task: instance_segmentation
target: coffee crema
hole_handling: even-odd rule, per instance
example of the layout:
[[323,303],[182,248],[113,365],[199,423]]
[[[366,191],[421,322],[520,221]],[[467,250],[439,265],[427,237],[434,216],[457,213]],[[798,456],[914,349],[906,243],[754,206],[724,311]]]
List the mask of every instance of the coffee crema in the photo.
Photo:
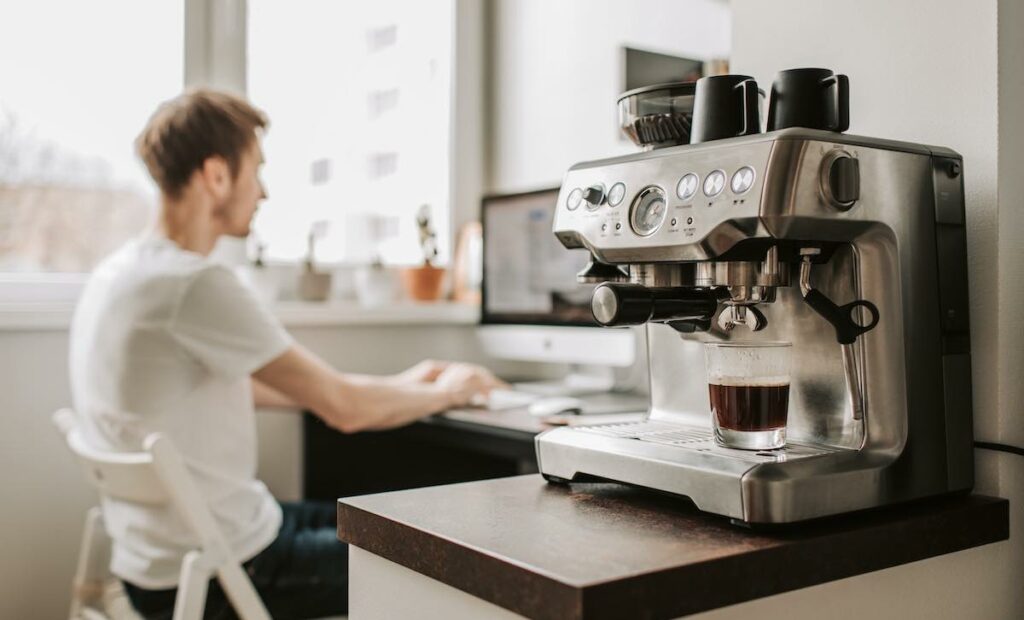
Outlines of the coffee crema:
[[721,428],[735,431],[754,432],[773,430],[785,427],[787,422],[789,391],[789,383],[778,384],[756,383],[745,385],[728,385],[709,383],[709,392],[712,412]]

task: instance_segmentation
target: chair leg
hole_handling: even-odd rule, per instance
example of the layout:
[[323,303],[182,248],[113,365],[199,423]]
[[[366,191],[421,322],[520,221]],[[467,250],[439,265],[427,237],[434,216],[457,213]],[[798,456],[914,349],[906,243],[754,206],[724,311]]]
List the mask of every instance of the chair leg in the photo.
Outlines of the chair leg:
[[174,606],[173,620],[201,620],[205,607],[208,584],[211,572],[203,554],[197,551],[189,551],[183,560],[180,578]]
[[217,570],[218,579],[229,600],[239,617],[243,620],[271,620],[271,617],[249,578],[239,564],[232,562],[222,564]]
[[103,590],[109,577],[109,563],[111,542],[105,528],[100,508],[94,507],[87,512],[81,546],[72,588],[69,618],[80,617],[87,605],[102,599]]

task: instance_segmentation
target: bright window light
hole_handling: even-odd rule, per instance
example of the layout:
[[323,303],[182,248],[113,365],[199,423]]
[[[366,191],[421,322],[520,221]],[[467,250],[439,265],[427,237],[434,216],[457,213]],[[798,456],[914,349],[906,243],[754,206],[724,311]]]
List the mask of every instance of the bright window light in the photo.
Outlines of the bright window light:
[[0,273],[83,272],[149,223],[154,212],[157,191],[133,151],[133,140],[159,103],[181,92],[183,81],[184,10],[182,0],[143,2],[136,0],[34,0],[0,3]]
[[441,264],[447,260],[449,219],[449,154],[453,1],[383,0],[371,3],[339,2],[335,0],[249,0],[248,7],[247,89],[250,100],[269,114],[271,125],[263,143],[266,162],[262,174],[270,196],[258,213],[254,228],[257,243],[263,245],[265,259],[296,261],[306,256],[308,235],[318,221],[325,232],[316,249],[316,260],[329,263],[364,263],[377,260],[390,264],[413,264],[423,262],[415,216],[422,205],[430,205],[433,228],[438,232]]

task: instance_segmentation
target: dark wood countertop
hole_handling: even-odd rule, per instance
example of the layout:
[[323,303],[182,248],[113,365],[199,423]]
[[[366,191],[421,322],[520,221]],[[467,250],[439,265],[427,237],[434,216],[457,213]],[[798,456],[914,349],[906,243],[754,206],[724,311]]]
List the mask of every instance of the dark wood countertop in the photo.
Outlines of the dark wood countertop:
[[731,525],[725,519],[699,512],[683,500],[614,484],[548,485],[538,474],[340,499],[338,505],[338,538],[487,601],[531,618],[669,618],[708,610],[1007,539],[1010,533],[1007,500],[977,496],[947,497],[819,521],[776,532],[751,531]]

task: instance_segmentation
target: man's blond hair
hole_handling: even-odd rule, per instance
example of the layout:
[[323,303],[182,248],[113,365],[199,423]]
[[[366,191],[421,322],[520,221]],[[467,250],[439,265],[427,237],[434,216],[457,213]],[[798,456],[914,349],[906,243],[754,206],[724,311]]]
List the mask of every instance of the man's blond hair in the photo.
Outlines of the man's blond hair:
[[252,146],[258,131],[268,127],[268,120],[265,114],[241,98],[227,93],[206,89],[194,89],[186,92],[164,103],[158,108],[136,140],[136,150],[154,180],[166,196],[178,198],[194,172],[200,169],[208,158],[220,156],[228,163],[233,177],[237,176],[243,154]]

